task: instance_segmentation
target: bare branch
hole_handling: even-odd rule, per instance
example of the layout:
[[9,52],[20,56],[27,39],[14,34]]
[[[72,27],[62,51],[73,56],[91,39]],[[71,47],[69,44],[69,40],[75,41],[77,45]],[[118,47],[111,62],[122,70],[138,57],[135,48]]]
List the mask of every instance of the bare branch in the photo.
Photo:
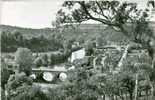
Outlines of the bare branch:
[[110,19],[106,16],[105,15],[102,8],[101,7],[101,6],[97,0],[96,3],[101,12],[102,16],[106,18],[106,19]]
[[100,18],[95,17],[90,14],[83,0],[82,2],[78,2],[81,6],[85,12],[88,16],[88,18],[93,20],[98,21],[104,24],[106,24],[112,26],[119,26],[117,24],[113,23],[110,22],[110,21]]

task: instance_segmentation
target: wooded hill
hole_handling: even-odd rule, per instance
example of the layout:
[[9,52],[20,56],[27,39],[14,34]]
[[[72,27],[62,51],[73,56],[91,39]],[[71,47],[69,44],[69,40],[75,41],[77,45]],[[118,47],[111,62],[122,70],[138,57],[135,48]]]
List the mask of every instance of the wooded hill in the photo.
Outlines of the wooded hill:
[[[32,51],[37,51],[37,49],[39,49],[39,51],[47,52],[45,51],[54,51],[62,48],[64,43],[64,41],[69,40],[80,42],[83,41],[84,43],[87,41],[96,41],[97,36],[98,37],[102,37],[103,41],[110,43],[119,43],[124,44],[128,42],[130,40],[122,34],[122,33],[115,30],[111,27],[99,24],[81,24],[79,25],[74,25],[74,27],[63,27],[58,29],[54,28],[49,28],[35,29],[18,27],[5,25],[0,25],[0,30],[1,34],[3,32],[11,34],[14,34],[14,32],[18,32],[18,34],[22,35],[22,37],[29,43],[24,43],[26,44],[30,44],[30,46],[24,45],[24,46],[25,47],[32,49]],[[23,47],[23,46],[23,45],[16,45],[14,44],[18,44],[17,42],[20,44],[22,44],[20,40],[18,40],[16,43],[12,44],[14,40],[5,42],[9,38],[5,39],[3,37],[3,33],[2,36],[1,42],[5,45],[2,45],[2,52],[13,52],[19,47]],[[150,24],[153,29],[154,29],[155,25],[154,21],[153,23],[152,21]],[[44,41],[44,43],[40,44],[36,41]],[[13,50],[9,50],[13,48],[11,47],[15,48]],[[37,48],[41,46],[40,45],[43,47],[41,48]],[[35,41],[33,40],[38,39]],[[8,35],[9,37],[11,36],[9,35]],[[32,43],[31,41],[32,39]],[[48,43],[45,43],[46,42]],[[36,46],[37,45],[39,46]],[[44,49],[45,48],[47,49]]]
[[[115,30],[110,27],[104,26],[105,25],[95,24],[80,24],[82,25],[77,25],[73,27],[75,28],[62,28],[59,30],[57,30],[53,28],[45,28],[39,29],[25,28],[13,26],[5,25],[0,25],[0,32],[4,31],[9,32],[17,31],[17,32],[21,33],[24,37],[28,38],[37,37],[41,35],[44,35],[45,37],[49,37],[53,35],[53,34],[57,35],[60,34],[64,35],[64,37],[68,39],[69,38],[75,38],[80,37],[80,38],[84,35],[85,37],[83,38],[87,39],[91,38],[91,39],[96,37],[97,36],[99,35],[97,34],[101,34],[104,36],[102,37],[116,38],[115,36],[121,35],[120,36],[121,38],[117,40],[123,39],[122,38],[123,34],[119,33],[121,32],[116,32]],[[115,38],[114,40],[116,40]]]

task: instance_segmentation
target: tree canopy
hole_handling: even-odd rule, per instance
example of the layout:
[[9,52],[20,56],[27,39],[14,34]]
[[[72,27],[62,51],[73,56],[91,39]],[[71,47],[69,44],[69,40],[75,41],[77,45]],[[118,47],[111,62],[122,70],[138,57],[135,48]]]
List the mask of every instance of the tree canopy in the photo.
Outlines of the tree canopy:
[[[122,2],[117,1],[113,0],[109,1],[104,1],[105,0],[101,1],[65,1],[62,6],[62,7],[57,13],[57,15],[55,23],[57,23],[56,26],[67,24],[81,23],[86,21],[93,20],[106,25],[111,26],[118,31],[120,31],[133,40],[137,40],[138,35],[141,35],[142,31],[146,30],[146,28],[143,28],[144,27],[146,27],[149,15],[148,16],[148,12],[149,10],[147,8],[142,10],[143,9],[138,9],[137,5],[136,3]],[[132,25],[132,32],[128,30],[127,26],[129,26],[129,24],[131,28],[131,23]],[[141,26],[140,28],[140,24],[143,24],[143,27]],[[150,31],[148,35],[152,35]],[[148,32],[148,29],[147,30]]]
[[32,54],[31,50],[30,50],[26,48],[18,48],[18,49],[15,54],[15,60],[18,65],[19,65],[19,69],[17,70],[25,72],[26,74],[30,74],[31,69],[33,64],[33,59],[34,61]]

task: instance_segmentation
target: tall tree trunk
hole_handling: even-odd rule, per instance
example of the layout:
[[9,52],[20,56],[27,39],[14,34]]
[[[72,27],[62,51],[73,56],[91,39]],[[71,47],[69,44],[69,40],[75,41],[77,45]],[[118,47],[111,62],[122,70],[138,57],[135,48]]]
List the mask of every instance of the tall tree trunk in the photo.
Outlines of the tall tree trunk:
[[[155,40],[152,40],[153,43],[152,44],[150,47],[152,50],[152,56],[150,53],[150,55],[152,58],[152,66],[151,66],[153,70],[155,69]],[[155,83],[153,79],[152,82],[150,80],[151,84],[151,96],[152,94],[151,99],[154,100],[155,98],[154,94],[155,90]],[[152,72],[154,73],[155,73],[155,72]]]
[[148,90],[145,91],[146,96],[146,100],[148,100]]
[[152,62],[152,63],[151,67],[154,68],[155,68],[155,57],[153,57]]
[[121,67],[122,65],[123,67],[123,63],[126,58],[128,54],[129,46],[131,45],[128,44],[125,49],[123,54],[120,60],[120,62],[119,60],[117,67],[118,65],[118,69],[117,70],[119,71]]
[[133,100],[133,93],[131,93],[133,92],[129,93],[129,96],[130,100]]
[[134,100],[138,100],[138,73],[136,74],[135,87],[135,95]]
[[120,92],[120,98],[123,100],[124,100],[123,92],[121,90]]
[[148,81],[151,88],[151,100],[154,100],[155,96],[154,98],[154,82],[151,82],[149,75],[146,74],[146,77]]
[[125,97],[126,95],[125,99],[127,100],[128,98],[128,94],[126,92],[126,94]]
[[99,57],[95,57],[93,60],[93,68],[96,69],[96,61],[98,58]]
[[151,81],[151,100],[154,100],[155,99],[154,92],[154,85]]
[[117,95],[115,96],[115,100],[118,100]]
[[103,93],[102,100],[105,100],[106,95],[104,94]]

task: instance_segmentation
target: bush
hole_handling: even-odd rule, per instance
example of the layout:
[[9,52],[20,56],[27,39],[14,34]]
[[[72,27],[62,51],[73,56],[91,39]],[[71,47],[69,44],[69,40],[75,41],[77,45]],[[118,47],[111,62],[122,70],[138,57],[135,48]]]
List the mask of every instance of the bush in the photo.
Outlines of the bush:
[[28,86],[25,85],[18,87],[19,88],[15,91],[19,94],[13,95],[15,96],[10,96],[10,98],[9,96],[10,100],[50,100],[47,96],[42,90],[39,86]]
[[37,66],[35,67],[39,67],[43,65],[42,59],[39,57],[38,57],[34,60],[34,64]]
[[6,100],[5,91],[4,89],[1,89],[1,100]]
[[52,65],[62,63],[66,61],[68,59],[69,55],[68,53],[63,53],[59,54],[51,54],[50,57],[50,64]]
[[97,100],[98,96],[98,94],[96,90],[94,89],[97,88],[93,86],[92,83],[89,83],[90,77],[91,72],[90,72],[84,68],[80,66],[78,66],[78,68],[73,71],[69,72],[69,75],[68,80],[61,84],[62,85],[54,89],[50,90],[51,100]]
[[[22,72],[22,73],[17,74],[15,75],[11,75],[6,86],[6,89],[8,93],[8,97],[11,98],[16,98],[16,96],[18,96],[21,92],[21,94],[24,93],[30,89],[32,85],[32,79],[30,77],[26,76],[26,74]],[[17,100],[15,99],[10,99],[13,100]]]
[[41,58],[43,66],[47,66],[48,64],[48,58],[47,54],[45,54],[41,56],[42,60]]
[[12,72],[7,69],[7,65],[3,62],[1,62],[1,86],[4,90],[5,89],[5,85],[7,82],[10,76],[11,73]]
[[19,71],[23,71],[24,72],[28,75],[30,74],[33,63],[33,58],[31,50],[30,50],[26,48],[18,48],[18,49],[15,54],[15,61],[19,66]]
[[87,41],[85,45],[86,56],[90,56],[94,53],[93,49],[95,46],[93,42],[89,41]]

